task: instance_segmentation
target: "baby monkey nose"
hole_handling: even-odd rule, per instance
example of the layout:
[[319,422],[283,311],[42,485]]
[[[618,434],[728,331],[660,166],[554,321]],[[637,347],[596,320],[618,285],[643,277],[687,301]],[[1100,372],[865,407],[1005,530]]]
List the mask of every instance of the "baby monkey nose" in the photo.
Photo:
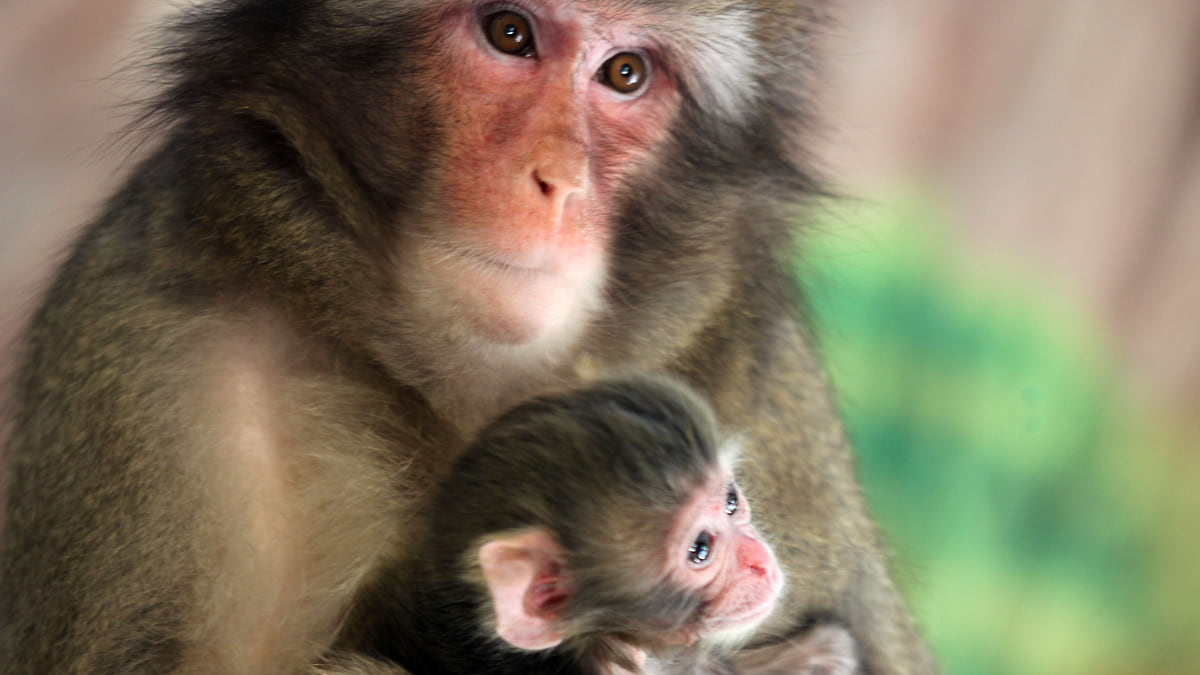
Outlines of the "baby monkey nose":
[[752,573],[759,576],[763,576],[767,574],[767,567],[763,564],[757,561],[752,560],[745,563],[745,567]]
[[742,540],[738,549],[739,567],[757,576],[765,576],[769,574],[772,563],[772,556],[764,542],[752,536],[745,536]]

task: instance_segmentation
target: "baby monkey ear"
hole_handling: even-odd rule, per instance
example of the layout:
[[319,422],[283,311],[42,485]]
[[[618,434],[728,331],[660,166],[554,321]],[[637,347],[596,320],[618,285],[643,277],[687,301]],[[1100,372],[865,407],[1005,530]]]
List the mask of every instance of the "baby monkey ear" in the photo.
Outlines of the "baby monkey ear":
[[563,565],[564,556],[560,545],[552,534],[542,529],[531,529],[491,539],[481,546],[478,556],[495,614],[496,634],[517,649],[542,650],[557,646],[565,637],[560,613],[571,594]]

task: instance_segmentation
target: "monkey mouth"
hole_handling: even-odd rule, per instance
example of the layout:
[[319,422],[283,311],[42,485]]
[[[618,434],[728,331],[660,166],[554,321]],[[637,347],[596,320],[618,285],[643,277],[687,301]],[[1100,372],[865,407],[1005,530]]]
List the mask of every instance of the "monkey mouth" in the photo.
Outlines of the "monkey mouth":
[[556,271],[548,266],[528,266],[505,261],[497,258],[483,256],[479,256],[474,258],[476,262],[485,267],[509,273],[533,275],[541,275],[554,273]]
[[747,598],[740,606],[727,608],[724,617],[712,623],[711,628],[716,631],[733,630],[754,626],[774,612],[781,590],[777,584],[769,592],[762,594],[757,594],[752,598]]
[[538,277],[556,275],[561,271],[561,266],[554,261],[550,255],[542,254],[535,254],[520,256],[511,256],[459,246],[447,246],[447,253],[468,264],[482,270],[527,277]]
[[743,624],[760,621],[770,615],[776,609],[776,599],[772,598],[771,600],[763,603],[756,607],[750,609],[736,618],[737,623]]
[[743,631],[750,630],[757,626],[775,610],[775,602],[773,601],[753,607],[748,607],[739,612],[733,612],[718,619],[710,619],[705,627],[704,634],[713,635],[724,635],[728,637],[735,636]]

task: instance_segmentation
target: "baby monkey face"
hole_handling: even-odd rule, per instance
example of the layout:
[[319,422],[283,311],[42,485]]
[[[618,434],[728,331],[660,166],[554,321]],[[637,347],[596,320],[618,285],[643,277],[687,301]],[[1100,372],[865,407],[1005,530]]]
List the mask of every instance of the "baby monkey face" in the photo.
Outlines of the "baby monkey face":
[[782,574],[772,551],[752,524],[750,506],[727,470],[722,468],[713,475],[686,504],[678,515],[668,541],[667,555],[664,561],[666,575],[681,588],[698,592],[705,602],[702,625],[695,627],[695,633],[680,638],[687,643],[699,637],[749,630],[771,613],[782,588]]

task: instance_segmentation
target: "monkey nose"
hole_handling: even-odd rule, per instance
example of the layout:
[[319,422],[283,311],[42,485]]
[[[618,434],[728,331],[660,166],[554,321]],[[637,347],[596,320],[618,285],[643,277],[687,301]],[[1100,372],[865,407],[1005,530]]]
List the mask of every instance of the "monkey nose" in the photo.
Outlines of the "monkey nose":
[[569,201],[583,193],[586,179],[581,172],[560,172],[544,169],[534,169],[531,175],[532,180],[540,193],[548,203],[554,221],[560,221],[566,209]]
[[556,170],[550,167],[535,168],[532,172],[532,178],[543,196],[552,199],[563,199],[570,194],[581,191],[586,181],[583,170]]
[[768,548],[760,541],[751,537],[747,537],[740,544],[738,551],[738,559],[739,567],[757,576],[765,576],[769,574],[772,566],[772,557]]

